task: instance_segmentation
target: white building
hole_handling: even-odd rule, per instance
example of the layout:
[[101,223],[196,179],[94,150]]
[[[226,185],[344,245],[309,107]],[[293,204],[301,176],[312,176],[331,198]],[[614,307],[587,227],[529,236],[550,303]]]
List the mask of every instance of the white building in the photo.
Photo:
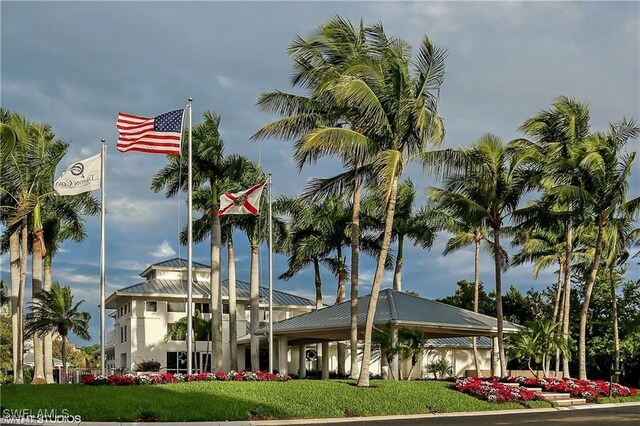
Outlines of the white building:
[[[140,274],[146,280],[115,292],[106,299],[106,308],[112,310],[110,317],[114,319],[114,328],[107,334],[107,371],[133,372],[138,362],[154,360],[161,364],[161,371],[187,373],[186,340],[164,340],[172,324],[186,316],[186,260],[174,259],[151,265]],[[486,375],[496,368],[496,319],[444,304],[386,289],[381,292],[375,319],[376,328],[390,321],[397,328],[408,327],[420,329],[433,337],[420,362],[413,372],[413,377],[420,377],[428,363],[438,358],[444,358],[452,365],[454,375],[463,375],[474,366],[469,336],[479,336],[480,367]],[[297,374],[310,368],[324,371],[323,377],[328,377],[328,372],[337,370],[336,342],[341,341],[348,345],[350,309],[349,301],[313,312],[316,302],[291,294],[274,290],[274,367],[283,372]],[[249,331],[250,284],[237,280],[237,295],[238,369],[250,368]],[[209,266],[194,262],[193,309],[202,313],[203,319],[210,320]],[[260,370],[268,370],[268,355],[266,335],[268,316],[268,289],[260,287]],[[222,291],[223,315],[223,371],[230,371],[229,351],[228,283],[224,279]],[[209,341],[203,340],[195,343],[193,365],[195,371],[211,371],[211,349]],[[362,339],[369,295],[360,298],[359,333]],[[310,361],[306,359],[307,350],[315,347],[321,356],[321,343],[328,350],[329,356]],[[377,357],[371,360],[370,371],[378,375],[382,370],[381,360]],[[394,371],[407,375],[410,365],[395,364]],[[520,330],[517,325],[505,322],[505,334]],[[346,366],[351,365],[347,350]],[[494,336],[494,342],[483,336]]]
[[[136,364],[142,361],[155,360],[161,363],[163,372],[186,372],[186,340],[164,340],[171,324],[186,316],[186,263],[185,259],[174,259],[151,265],[140,274],[146,281],[116,291],[106,299],[106,308],[113,311],[109,316],[115,320],[114,328],[107,333],[107,370],[134,371]],[[302,297],[274,290],[274,322],[313,310],[315,302]],[[193,309],[201,312],[204,319],[210,319],[209,266],[194,262]],[[237,280],[237,329],[238,337],[246,335],[249,329],[249,283]],[[224,279],[222,291],[223,315],[223,368],[226,372],[230,369],[229,347],[228,282]],[[194,347],[194,367],[202,366],[204,371],[210,370],[210,343],[206,341],[197,341]],[[260,287],[260,317],[261,325],[268,320],[268,289]],[[238,367],[243,370],[248,364],[246,351],[238,350]],[[261,365],[268,360],[262,350]]]

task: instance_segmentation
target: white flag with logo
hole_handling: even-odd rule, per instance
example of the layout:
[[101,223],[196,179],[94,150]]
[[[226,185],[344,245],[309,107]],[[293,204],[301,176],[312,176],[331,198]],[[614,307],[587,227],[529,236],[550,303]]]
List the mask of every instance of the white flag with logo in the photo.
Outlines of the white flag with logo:
[[101,155],[99,154],[94,156],[74,163],[70,165],[54,183],[54,189],[60,195],[75,195],[101,188],[100,187],[101,181]]
[[262,182],[246,190],[235,193],[225,193],[220,198],[220,209],[218,212],[218,216],[229,214],[248,214],[259,215],[259,204],[261,195],[266,182]]

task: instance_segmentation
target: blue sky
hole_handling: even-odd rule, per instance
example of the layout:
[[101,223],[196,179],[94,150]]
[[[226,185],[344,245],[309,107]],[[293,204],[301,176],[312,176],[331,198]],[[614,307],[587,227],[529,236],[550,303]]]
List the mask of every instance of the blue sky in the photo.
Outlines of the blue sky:
[[[184,198],[169,200],[149,190],[152,175],[166,163],[163,156],[134,153],[122,154],[115,150],[117,111],[151,116],[182,107],[189,96],[194,97],[194,123],[207,108],[222,115],[221,130],[227,154],[240,153],[260,162],[265,170],[273,172],[274,193],[297,194],[311,177],[332,175],[340,170],[340,162],[326,159],[298,173],[291,157],[291,145],[278,141],[250,142],[248,137],[275,117],[255,108],[256,96],[263,91],[289,90],[290,63],[285,50],[297,34],[303,36],[336,14],[367,23],[382,21],[388,33],[405,39],[415,46],[425,34],[449,52],[440,103],[447,130],[445,147],[467,145],[488,131],[508,140],[519,137],[518,126],[563,93],[590,104],[593,130],[605,130],[608,124],[625,116],[640,118],[640,2],[139,2],[1,2],[1,105],[35,120],[48,122],[71,146],[57,173],[69,163],[99,153],[100,138],[108,140],[107,191],[107,273],[108,293],[141,280],[138,274],[149,264],[180,255],[186,257],[186,248],[177,246],[177,231],[185,222]],[[403,286],[429,298],[450,295],[459,279],[473,279],[473,252],[468,250],[441,257],[446,237],[441,235],[430,252],[413,247],[406,248]],[[98,340],[99,244],[99,217],[87,218],[89,236],[83,244],[66,243],[54,262],[54,279],[70,286],[94,316],[91,326],[93,341]],[[507,270],[504,281],[507,286],[542,289],[554,281],[553,271],[543,272],[537,280],[532,279],[530,265]],[[276,288],[313,297],[312,273],[306,272],[288,282],[275,282]],[[237,235],[238,278],[248,281],[249,251],[245,237]],[[361,272],[361,291],[369,291],[375,262],[364,257]],[[413,166],[408,172],[422,195],[427,186],[436,183]],[[480,277],[490,289],[494,278],[490,259],[483,254]],[[327,273],[323,274],[326,300],[333,300],[336,281]],[[207,242],[194,247],[194,260],[209,263]],[[640,195],[640,172],[636,163],[629,195]],[[0,256],[0,274],[8,282],[8,257]],[[275,256],[275,275],[284,271],[286,258]],[[635,264],[627,274],[638,277],[640,272]],[[386,274],[383,286],[391,285],[391,273]],[[637,150],[637,140],[630,149]]]

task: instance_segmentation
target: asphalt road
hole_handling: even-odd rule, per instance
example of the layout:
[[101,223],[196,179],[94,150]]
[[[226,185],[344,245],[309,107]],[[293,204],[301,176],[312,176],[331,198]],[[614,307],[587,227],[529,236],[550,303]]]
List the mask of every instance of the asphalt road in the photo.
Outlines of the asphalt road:
[[640,425],[640,406],[632,406],[628,407],[599,408],[587,409],[574,409],[550,412],[526,412],[515,414],[466,416],[460,417],[441,417],[384,421],[373,421],[351,422],[347,425],[362,426],[378,426],[389,424],[396,426],[415,426],[419,425],[434,426],[446,425],[451,426],[474,426],[543,425],[556,425],[560,426],[589,425],[601,426],[610,425]]

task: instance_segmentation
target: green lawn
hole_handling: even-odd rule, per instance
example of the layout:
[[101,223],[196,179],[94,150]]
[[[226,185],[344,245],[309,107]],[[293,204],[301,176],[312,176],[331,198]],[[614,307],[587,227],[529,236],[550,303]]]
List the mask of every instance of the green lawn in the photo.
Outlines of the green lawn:
[[[70,415],[80,415],[83,421],[136,421],[142,417],[162,421],[214,421],[231,420],[313,418],[410,414],[437,412],[459,412],[527,408],[518,404],[492,404],[450,389],[448,383],[438,382],[399,382],[373,381],[373,388],[356,388],[351,381],[291,381],[287,382],[195,382],[164,385],[121,387],[70,385],[4,385],[0,388],[2,409],[31,409],[35,414],[39,410],[67,410]],[[551,407],[547,402],[537,402],[528,404],[532,407]]]
[[625,397],[614,397],[610,398],[606,397],[602,397],[598,398],[598,403],[609,403],[630,402],[640,402],[640,392],[638,395]]

